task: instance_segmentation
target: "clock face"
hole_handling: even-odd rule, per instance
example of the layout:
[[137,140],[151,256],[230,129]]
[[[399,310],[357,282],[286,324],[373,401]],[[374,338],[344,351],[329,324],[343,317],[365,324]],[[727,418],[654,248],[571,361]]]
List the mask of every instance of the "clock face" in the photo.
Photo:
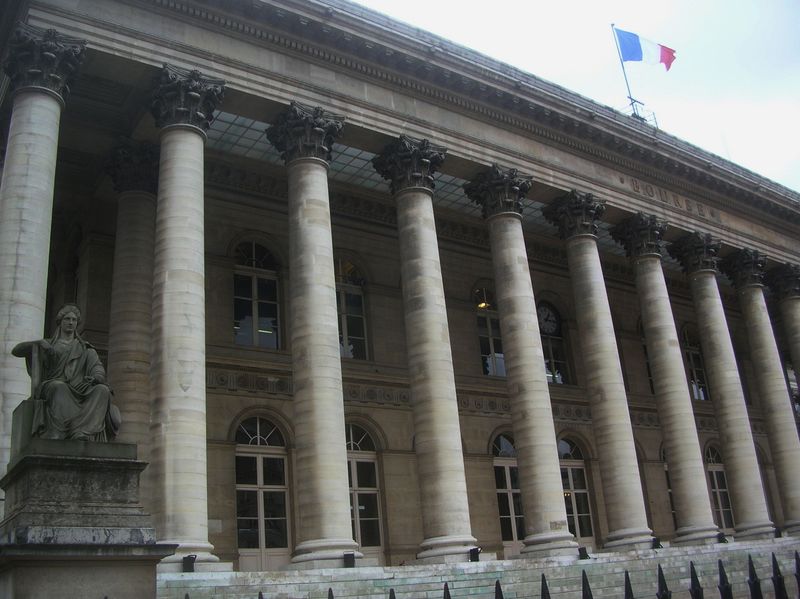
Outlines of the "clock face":
[[554,335],[559,331],[560,325],[559,317],[553,308],[546,304],[541,304],[537,310],[540,332],[546,335]]

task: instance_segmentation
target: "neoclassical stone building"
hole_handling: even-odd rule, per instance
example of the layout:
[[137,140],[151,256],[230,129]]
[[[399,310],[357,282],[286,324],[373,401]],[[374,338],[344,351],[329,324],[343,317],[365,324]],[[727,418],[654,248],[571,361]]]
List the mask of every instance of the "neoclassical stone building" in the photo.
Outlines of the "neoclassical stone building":
[[7,463],[13,410],[31,391],[24,364],[9,354],[18,341],[46,335],[61,304],[75,301],[83,311],[83,336],[101,352],[124,420],[120,441],[137,444],[146,462],[143,503],[154,516],[158,537],[207,565],[225,561],[244,571],[341,564],[351,553],[358,565],[467,560],[473,547],[502,556],[574,553],[579,545],[617,552],[664,542],[685,545],[800,534],[800,500],[797,383],[792,365],[800,365],[800,195],[645,124],[528,74],[342,0],[10,0],[0,23],[6,73],[0,88],[4,158],[0,199],[0,462]]

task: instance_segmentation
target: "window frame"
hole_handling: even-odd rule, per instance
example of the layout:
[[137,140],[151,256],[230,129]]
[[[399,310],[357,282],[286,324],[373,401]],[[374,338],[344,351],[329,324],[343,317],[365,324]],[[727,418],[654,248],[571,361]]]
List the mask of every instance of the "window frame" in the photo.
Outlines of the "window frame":
[[[247,347],[274,351],[283,349],[283,318],[281,306],[282,301],[280,280],[278,274],[278,263],[273,252],[264,244],[252,239],[246,239],[237,243],[234,249],[235,266],[233,273],[233,343],[238,347]],[[245,317],[251,319],[249,337],[239,340],[239,331],[242,326],[243,319],[237,319],[237,302],[249,302],[249,316]],[[265,268],[256,265],[257,248],[261,248],[264,259],[268,259],[272,268]],[[274,287],[274,297],[260,297],[261,281],[266,282],[267,288]],[[269,335],[275,335],[267,337],[267,331],[260,329],[262,317],[274,320]],[[239,286],[245,279],[249,279],[249,296],[241,295]],[[274,316],[261,316],[262,304],[274,307]],[[251,246],[249,254],[240,254],[240,248],[247,243]],[[265,339],[274,339],[274,343],[261,345],[262,332]],[[240,257],[245,261],[251,262],[251,264],[242,264]]]
[[[552,303],[547,301],[539,301],[537,305],[537,317],[539,321],[540,336],[543,353],[545,370],[548,384],[561,384],[570,385],[574,384],[568,351],[569,347],[564,330],[564,321],[562,315]],[[556,327],[552,334],[546,333],[542,330],[540,311],[543,307],[549,309],[556,318]],[[556,359],[557,352],[555,348],[559,349],[562,356],[561,360]],[[562,364],[562,369],[555,368],[558,364]]]
[[[337,307],[337,324],[338,328],[340,357],[357,360],[370,360],[369,333],[367,318],[367,312],[365,288],[365,281],[360,268],[351,260],[345,257],[335,256],[334,261],[335,280]],[[363,356],[350,355],[345,351],[346,343],[349,348],[351,340],[359,340],[363,346]],[[350,318],[358,318],[361,322],[363,337],[350,335]],[[349,312],[348,296],[358,297],[360,302],[360,313],[353,313]],[[344,272],[343,265],[348,263],[354,276]]]
[[[693,401],[711,401],[711,395],[702,348],[699,341],[700,337],[695,325],[691,323],[686,323],[681,331],[681,342],[686,368],[687,382],[689,389],[690,396]],[[697,342],[695,345],[691,337],[692,333]]]

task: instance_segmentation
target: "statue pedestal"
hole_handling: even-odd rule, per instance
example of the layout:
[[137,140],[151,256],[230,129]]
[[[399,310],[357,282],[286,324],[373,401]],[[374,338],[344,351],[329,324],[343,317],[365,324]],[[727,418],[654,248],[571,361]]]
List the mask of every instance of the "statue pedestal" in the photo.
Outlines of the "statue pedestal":
[[49,596],[135,598],[156,597],[156,563],[174,552],[176,545],[157,544],[150,519],[139,503],[139,475],[147,464],[136,459],[136,445],[37,439],[30,439],[21,447],[16,447],[6,474],[0,481],[6,495],[5,519],[0,523],[0,594],[10,598]]

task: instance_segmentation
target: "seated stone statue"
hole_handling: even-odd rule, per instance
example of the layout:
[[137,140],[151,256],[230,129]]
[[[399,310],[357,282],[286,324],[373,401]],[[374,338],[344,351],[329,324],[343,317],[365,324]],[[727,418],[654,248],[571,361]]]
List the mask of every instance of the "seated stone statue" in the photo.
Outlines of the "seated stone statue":
[[77,329],[81,316],[78,306],[67,304],[59,310],[56,319],[57,328],[52,338],[20,343],[12,351],[13,355],[25,358],[32,377],[32,398],[35,404],[31,436],[48,439],[74,439],[92,441],[108,441],[117,435],[120,422],[119,410],[111,403],[111,391],[105,380],[105,371],[95,349],[78,334]]

